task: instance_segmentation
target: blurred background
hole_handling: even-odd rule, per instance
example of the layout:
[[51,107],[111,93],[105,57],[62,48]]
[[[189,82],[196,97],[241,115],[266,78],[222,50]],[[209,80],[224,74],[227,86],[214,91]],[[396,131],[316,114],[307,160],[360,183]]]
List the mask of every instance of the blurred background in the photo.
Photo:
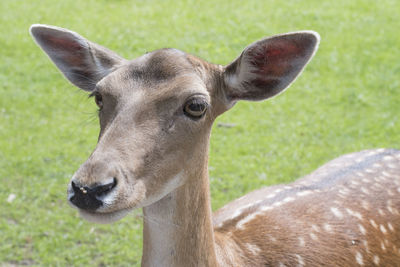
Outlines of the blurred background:
[[318,52],[301,76],[284,94],[265,102],[240,102],[230,111],[219,118],[213,128],[210,155],[210,178],[214,211],[228,202],[254,189],[277,183],[287,183],[310,172],[329,160],[346,153],[371,148],[386,147],[399,148],[400,60],[400,23],[398,16],[400,1],[345,0],[329,1],[312,0],[264,1],[255,0],[187,1],[139,1],[117,0],[53,1],[1,0],[0,6],[0,266],[139,266],[141,257],[142,226],[140,209],[113,225],[96,225],[82,220],[66,201],[67,183],[74,172],[87,158],[95,146],[99,129],[94,100],[67,82],[45,55],[34,43],[28,33],[29,26],[34,23],[57,25],[77,32],[92,41],[108,47],[126,58],[131,59],[158,48],[174,47],[215,63],[227,64],[237,57],[248,44],[269,35],[307,29],[319,32],[322,39]]

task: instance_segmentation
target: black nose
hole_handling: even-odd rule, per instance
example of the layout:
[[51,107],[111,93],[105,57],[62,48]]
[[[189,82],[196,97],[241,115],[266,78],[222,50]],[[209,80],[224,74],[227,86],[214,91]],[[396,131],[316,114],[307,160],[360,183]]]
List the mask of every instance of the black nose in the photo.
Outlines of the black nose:
[[73,204],[79,208],[87,210],[93,211],[97,209],[104,204],[101,198],[109,193],[116,186],[117,182],[115,178],[112,179],[114,180],[110,183],[99,185],[95,185],[91,187],[81,186],[72,181],[71,184],[73,190],[73,194],[69,199]]

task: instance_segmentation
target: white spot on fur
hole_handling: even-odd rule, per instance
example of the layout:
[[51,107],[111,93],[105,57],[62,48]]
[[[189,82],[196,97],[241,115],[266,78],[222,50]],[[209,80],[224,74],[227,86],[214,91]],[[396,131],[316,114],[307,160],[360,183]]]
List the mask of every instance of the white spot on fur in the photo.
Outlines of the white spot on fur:
[[312,191],[308,190],[304,191],[302,191],[297,193],[297,196],[301,196],[300,197],[308,195],[312,193]]
[[364,177],[364,174],[361,172],[356,172],[356,175],[360,177]]
[[304,266],[304,264],[305,264],[303,259],[300,255],[296,254],[296,255],[298,262],[299,265],[297,265],[301,267]]
[[390,231],[394,232],[394,228],[392,224],[389,222],[388,225],[388,229],[389,227]]
[[287,203],[292,201],[296,199],[292,197],[287,197],[281,202],[286,203]]
[[362,226],[364,225],[359,224],[358,226],[359,226],[360,231],[364,236],[366,233],[366,229]]
[[277,194],[271,194],[267,196],[266,199],[274,198],[276,195]]
[[372,166],[372,167],[377,168],[383,167],[382,166],[382,165],[378,163],[374,163]]
[[370,183],[372,181],[370,179],[364,178],[363,177],[362,182],[366,183]]
[[361,187],[361,191],[366,194],[367,194],[367,195],[371,193],[364,187]]
[[357,218],[360,220],[361,220],[363,219],[361,214],[358,212],[353,211],[347,208],[346,209],[346,210],[348,214]]
[[391,164],[386,164],[386,166],[392,169],[396,169],[397,167],[397,165],[393,164],[389,163]]
[[381,249],[384,251],[386,251],[386,248],[383,242],[381,242]]
[[323,229],[329,233],[332,233],[333,229],[332,229],[331,225],[327,224],[324,224],[323,227]]
[[380,225],[380,229],[383,234],[386,234],[387,232],[386,228],[382,225]]
[[362,199],[361,205],[364,209],[369,210],[370,208],[369,203],[367,201],[363,200]]
[[380,260],[379,256],[375,255],[373,257],[373,261],[375,265],[379,265]]
[[[398,215],[400,214],[398,210],[397,209],[390,206],[388,206],[388,210],[393,214]],[[390,207],[390,211],[389,209]]]
[[345,198],[348,194],[350,192],[346,189],[341,189],[340,188],[339,193],[344,196],[341,196]]
[[318,226],[314,224],[313,223],[311,227],[312,229],[313,230],[317,232],[320,232],[320,230]]
[[390,161],[394,159],[394,157],[387,155],[388,156],[384,156],[383,159],[385,161]]
[[299,239],[299,245],[303,247],[305,246],[305,242],[303,238],[301,237],[297,238]]
[[244,224],[245,224],[253,220],[257,216],[261,214],[260,212],[255,212],[257,213],[254,213],[244,218],[238,222],[236,226],[240,229],[244,229]]
[[264,206],[259,209],[259,210],[263,212],[268,211],[273,209],[273,207],[269,206]]
[[261,251],[261,250],[257,245],[248,243],[245,243],[245,245],[248,251],[254,255],[258,255]]
[[310,233],[310,235],[311,239],[316,240],[314,241],[318,240],[318,238],[314,233]]
[[385,214],[382,209],[378,209],[378,213],[382,216],[386,215]]
[[365,247],[367,253],[369,253],[369,251],[368,242],[365,240],[363,240],[363,244]]
[[356,262],[360,265],[364,265],[363,258],[362,254],[359,252],[357,252],[356,255]]
[[278,240],[274,237],[270,236],[269,239],[270,241],[275,242]]
[[378,226],[374,220],[372,219],[369,220],[372,226],[377,229],[378,227]]
[[373,173],[376,172],[372,169],[365,169],[365,172],[369,173]]
[[333,214],[337,217],[339,218],[343,218],[343,215],[341,211],[340,211],[335,207],[331,207],[331,209],[330,209]]

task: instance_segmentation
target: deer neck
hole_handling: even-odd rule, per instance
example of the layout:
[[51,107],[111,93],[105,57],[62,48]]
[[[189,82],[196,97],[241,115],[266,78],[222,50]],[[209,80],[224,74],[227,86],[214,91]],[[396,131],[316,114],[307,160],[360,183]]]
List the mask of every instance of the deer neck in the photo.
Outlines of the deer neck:
[[200,168],[191,171],[187,178],[187,182],[183,185],[152,205],[143,208],[144,218],[142,266],[216,266],[216,260],[214,244],[214,236],[211,217],[211,207],[207,163],[209,157],[205,156],[203,164],[196,164]]

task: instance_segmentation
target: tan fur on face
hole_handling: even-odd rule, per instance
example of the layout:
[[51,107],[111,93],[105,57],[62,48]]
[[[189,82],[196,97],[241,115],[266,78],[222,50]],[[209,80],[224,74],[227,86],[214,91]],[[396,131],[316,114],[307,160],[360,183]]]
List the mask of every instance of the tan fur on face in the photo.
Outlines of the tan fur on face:
[[[118,210],[146,206],[151,204],[183,184],[187,175],[183,175],[180,181],[170,181],[181,172],[190,173],[192,165],[205,156],[209,129],[214,118],[210,108],[204,118],[195,122],[182,114],[182,107],[190,97],[201,95],[210,102],[210,96],[206,84],[211,82],[202,79],[199,74],[202,70],[193,69],[192,64],[182,52],[174,50],[161,50],[146,55],[118,69],[99,82],[95,90],[103,96],[103,109],[99,112],[101,128],[98,145],[89,159],[82,166],[74,176],[83,184],[93,184],[109,177],[118,177],[117,195],[115,199],[115,204],[101,209],[102,212],[112,212]],[[168,61],[172,55],[181,57],[169,63]],[[168,72],[160,73],[160,68],[168,68]],[[152,72],[150,64],[155,64],[153,68],[159,68]],[[172,62],[176,65],[179,61],[178,67],[171,67]],[[159,66],[159,62],[163,62],[163,66]],[[163,190],[167,186],[169,190]]]

